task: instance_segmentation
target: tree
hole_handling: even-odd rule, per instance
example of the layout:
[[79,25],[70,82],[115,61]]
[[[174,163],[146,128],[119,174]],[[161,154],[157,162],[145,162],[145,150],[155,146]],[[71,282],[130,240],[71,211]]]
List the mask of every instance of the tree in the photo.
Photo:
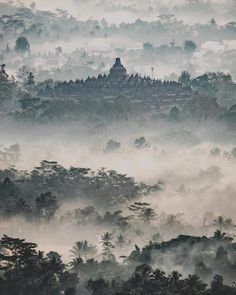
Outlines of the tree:
[[16,85],[13,75],[11,79],[10,80],[9,76],[6,71],[6,65],[4,64],[3,63],[0,67],[0,111],[2,106],[5,112],[6,107],[11,105],[13,102],[14,97],[15,99],[16,93]]
[[185,291],[184,294],[189,295],[197,295],[202,294],[203,291],[205,291],[207,285],[203,283],[197,275],[189,275],[187,279],[184,280]]
[[90,206],[88,206],[82,209],[79,208],[75,210],[74,214],[74,218],[75,218],[77,224],[80,225],[89,223],[93,223],[97,222],[98,216],[99,216],[94,207]]
[[141,149],[147,147],[148,145],[146,141],[145,137],[139,137],[141,138],[137,138],[134,143],[136,148],[139,149]]
[[27,77],[26,85],[29,86],[33,86],[35,83],[34,76],[32,72],[29,72],[28,76]]
[[185,86],[189,85],[189,84],[191,80],[191,76],[189,72],[187,71],[182,71],[182,72],[178,80],[180,84],[181,83],[184,87]]
[[81,258],[86,261],[88,259],[93,258],[94,255],[96,255],[97,251],[96,247],[91,244],[87,243],[89,242],[85,240],[86,241],[77,241],[73,247],[71,251],[71,252],[75,258]]
[[104,151],[107,152],[112,152],[117,150],[120,149],[121,145],[119,142],[113,140],[109,140],[107,143],[106,147]]
[[168,278],[169,284],[174,290],[177,294],[180,293],[180,289],[182,284],[181,278],[182,276],[179,272],[175,271],[173,271],[169,276]]
[[126,244],[126,241],[125,236],[124,236],[121,234],[119,234],[116,238],[116,245],[121,248]]
[[63,51],[61,47],[58,47],[54,50],[56,51],[56,55],[57,57],[61,55]]
[[22,36],[18,38],[17,38],[15,46],[15,51],[20,53],[24,53],[28,52],[29,54],[30,50],[30,45],[26,37]]
[[19,188],[15,185],[13,181],[11,181],[9,177],[6,177],[2,183],[0,183],[0,194],[1,200],[12,197],[16,198],[20,196],[21,194]]
[[88,290],[92,291],[92,295],[101,295],[110,294],[111,291],[109,287],[109,283],[105,281],[105,280],[101,278],[102,279],[94,280],[90,279],[87,284],[87,286],[86,286]]
[[55,196],[54,195],[53,197],[51,192],[47,192],[42,194],[38,197],[35,199],[35,212],[36,218],[43,220],[47,222],[51,221],[51,220],[54,216],[58,208],[60,207]]
[[6,69],[6,65],[5,64],[1,64],[3,65],[0,65],[1,69],[0,67],[0,82],[2,82],[7,81],[9,76],[8,75],[6,72],[5,67]]
[[117,225],[120,231],[122,232],[126,232],[131,226],[129,222],[132,218],[132,216],[128,216],[124,217],[122,216],[118,218]]
[[226,236],[226,233],[225,233],[220,230],[216,230],[214,234],[213,239],[217,240],[218,241],[232,241],[233,239],[229,237]]
[[225,112],[223,108],[217,103],[217,99],[215,97],[209,96],[195,95],[190,101],[186,103],[182,110],[182,111],[187,117],[191,117],[191,120],[195,120],[202,124],[206,121],[209,120],[216,120],[220,118]]
[[177,106],[173,106],[175,107],[172,107],[169,114],[170,120],[177,121],[179,121],[180,117],[180,111],[178,107]]
[[181,221],[178,219],[183,215],[181,214],[169,214],[168,216],[167,214],[166,220],[164,225],[168,228],[171,228],[176,226],[180,226],[181,225]]
[[233,222],[231,218],[224,219],[224,217],[220,216],[218,216],[217,219],[214,220],[214,225],[216,225],[220,230],[224,229],[228,229],[234,227],[234,226]]
[[212,25],[216,25],[216,21],[213,17],[210,21],[211,26]]
[[149,208],[143,208],[140,212],[139,216],[144,223],[150,224],[151,223],[151,219],[152,220],[155,218],[156,214],[154,210],[155,209]]
[[185,40],[184,45],[184,51],[187,53],[192,53],[197,49],[197,45],[191,40]]
[[153,49],[154,48],[153,44],[149,43],[150,42],[147,42],[143,43],[143,48],[145,51],[149,51]]
[[236,147],[235,147],[231,150],[231,154],[233,158],[236,158]]
[[112,252],[113,252],[114,247],[115,248],[112,242],[113,240],[113,235],[111,233],[107,232],[105,232],[101,237],[101,243],[103,248],[103,252],[102,254],[104,259],[106,260],[110,260],[114,261],[115,259],[115,257]]
[[212,156],[220,156],[221,155],[221,151],[220,148],[216,147],[214,148],[210,151],[210,152]]
[[28,202],[21,198],[17,200],[14,207],[14,214],[19,215],[21,215],[27,219],[27,218],[31,218],[32,210],[31,206],[27,203]]
[[0,295],[7,295],[11,294],[18,295],[29,295],[33,294],[38,295],[58,295],[67,288],[74,288],[78,282],[78,276],[65,270],[66,266],[61,261],[60,257],[55,258],[55,256],[45,257],[42,252],[37,250],[37,245],[34,243],[28,243],[23,239],[7,237],[5,234],[0,241],[1,248],[0,261],[0,270],[1,274],[0,285]]
[[149,208],[150,204],[146,203],[135,202],[135,203],[127,208],[130,210],[136,212],[139,219],[145,223],[149,224],[155,217],[156,215],[155,210],[151,208]]
[[211,283],[211,288],[215,295],[216,294],[224,294],[222,293],[221,293],[224,285],[223,284],[223,277],[219,275],[215,275]]

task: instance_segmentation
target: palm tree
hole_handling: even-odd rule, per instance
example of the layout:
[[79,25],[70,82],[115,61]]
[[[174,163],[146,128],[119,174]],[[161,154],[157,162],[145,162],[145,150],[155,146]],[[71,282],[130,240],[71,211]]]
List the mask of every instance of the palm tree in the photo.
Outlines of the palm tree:
[[232,219],[228,218],[229,219],[224,219],[224,217],[220,216],[218,216],[217,219],[214,220],[214,225],[215,225],[221,229],[219,230],[231,228],[235,226],[233,223]]
[[150,224],[151,223],[151,219],[152,220],[155,218],[156,214],[154,210],[155,209],[149,208],[143,208],[140,212],[139,216],[142,221],[147,224]]
[[132,211],[137,213],[138,218],[140,218],[144,223],[148,223],[148,225],[151,221],[156,215],[154,209],[150,208],[150,204],[148,203],[135,202],[135,203],[129,206],[128,209]]
[[121,248],[126,244],[126,240],[124,236],[121,234],[119,234],[116,238],[116,245],[120,247]]
[[216,232],[214,234],[213,239],[220,241],[229,241],[234,240],[230,237],[227,237],[225,232],[223,232],[220,230],[216,230]]
[[114,246],[112,243],[113,239],[113,237],[112,233],[106,232],[101,236],[101,241],[103,249],[103,253],[102,254],[105,260],[115,260],[115,258],[112,252],[115,247]]
[[97,252],[96,246],[93,245],[88,243],[88,241],[84,240],[86,241],[77,241],[73,247],[72,248],[71,252],[75,258],[81,258],[85,260],[86,260],[93,257]]
[[82,258],[74,258],[68,265],[70,266],[72,271],[76,273],[78,273],[81,266],[81,264],[82,266],[84,262]]
[[181,276],[182,276],[179,272],[175,271],[174,271],[169,275],[168,279],[169,285],[177,291],[178,294],[179,292],[180,284],[181,280]]
[[159,269],[156,269],[153,273],[155,279],[158,280],[162,279],[165,274],[165,272]]
[[124,217],[122,216],[118,218],[117,225],[122,232],[124,232],[128,230],[131,226],[129,222],[132,218],[132,216],[128,216]]
[[184,280],[185,286],[186,291],[187,289],[187,294],[195,295],[200,294],[205,290],[207,285],[203,283],[197,275],[189,275],[187,279]]

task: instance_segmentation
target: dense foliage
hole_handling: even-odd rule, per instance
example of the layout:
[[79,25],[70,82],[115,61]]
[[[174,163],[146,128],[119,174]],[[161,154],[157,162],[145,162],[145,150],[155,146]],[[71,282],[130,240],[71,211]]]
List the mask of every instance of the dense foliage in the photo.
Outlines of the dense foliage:
[[[117,263],[110,251],[111,245],[111,236],[106,232],[102,237],[103,247],[107,254],[102,254],[103,259],[100,262],[88,257],[89,252],[91,257],[95,254],[95,250],[93,246],[88,244],[87,241],[77,243],[73,248],[73,252],[77,257],[72,262],[67,265],[63,263],[58,253],[51,251],[46,255],[42,252],[37,250],[37,245],[33,243],[29,243],[22,239],[12,238],[4,235],[0,241],[0,271],[1,275],[0,280],[0,288],[1,294],[7,295],[36,294],[61,294],[60,292],[65,291],[65,294],[90,294],[88,291],[95,295],[130,294],[150,294],[175,295],[179,294],[192,295],[209,295],[213,294],[226,295],[231,295],[236,294],[235,284],[231,286],[224,284],[223,277],[217,274],[211,274],[210,284],[208,285],[196,274],[189,275],[185,278],[177,271],[172,271],[169,275],[160,269],[154,269],[148,264],[121,264]],[[212,239],[192,237],[188,237],[190,250],[193,245],[203,239],[205,243],[222,243],[216,238],[216,234]],[[176,240],[161,244],[160,247],[176,247],[176,242],[181,240],[186,242],[186,238],[180,237]],[[218,254],[218,263],[222,263],[222,255]],[[199,269],[204,270],[204,266],[199,264]],[[226,238],[221,240],[225,242],[231,240]],[[130,256],[131,260],[134,254],[134,252]],[[80,255],[84,257],[83,261]]]
[[103,168],[95,172],[88,168],[79,168],[71,167],[67,169],[55,162],[43,161],[39,167],[36,167],[32,172],[19,171],[12,169],[0,170],[0,187],[1,211],[4,216],[10,216],[16,214],[20,214],[36,218],[44,214],[46,219],[51,219],[55,213],[58,207],[58,200],[73,200],[84,199],[100,208],[108,208],[120,200],[130,200],[135,199],[161,189],[160,185],[149,186],[142,183],[137,183],[133,178],[123,174],[120,174],[112,170],[107,170]]
[[34,294],[47,295],[52,294],[56,295],[69,288],[74,288],[78,281],[78,279],[76,275],[67,271],[65,265],[61,260],[60,256],[56,253],[51,252],[46,255],[42,252],[37,250],[37,245],[33,243],[29,243],[22,239],[8,237],[4,235],[0,241],[1,252],[0,257],[0,292],[4,295],[29,295]]

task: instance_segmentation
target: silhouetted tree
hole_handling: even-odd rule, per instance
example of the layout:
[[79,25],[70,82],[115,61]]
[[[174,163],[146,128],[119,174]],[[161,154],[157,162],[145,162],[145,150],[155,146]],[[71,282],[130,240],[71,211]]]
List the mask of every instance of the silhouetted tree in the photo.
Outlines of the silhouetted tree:
[[47,192],[42,194],[38,197],[35,200],[35,214],[36,218],[49,222],[54,216],[56,212],[59,207],[59,205],[55,196],[53,196],[51,192]]
[[115,259],[115,257],[112,252],[113,252],[114,247],[115,248],[112,242],[113,240],[113,235],[111,233],[107,232],[105,232],[101,237],[101,242],[103,250],[103,252],[102,254],[104,259],[106,260],[110,260],[114,261]]
[[191,40],[185,40],[184,44],[184,48],[185,52],[190,53],[194,52],[197,48],[197,45]]
[[22,36],[18,38],[17,38],[15,46],[15,50],[16,52],[25,53],[30,51],[30,45],[26,37]]
[[87,259],[92,258],[95,254],[96,256],[97,251],[95,246],[91,244],[87,243],[89,242],[85,240],[86,241],[80,241],[76,242],[71,251],[71,252],[75,258],[81,258],[86,261]]

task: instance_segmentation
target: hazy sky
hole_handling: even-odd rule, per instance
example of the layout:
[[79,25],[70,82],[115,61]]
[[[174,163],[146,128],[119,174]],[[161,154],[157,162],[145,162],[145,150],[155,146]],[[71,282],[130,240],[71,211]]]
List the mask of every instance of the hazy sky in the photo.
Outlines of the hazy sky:
[[[226,17],[231,14],[231,21],[235,11],[234,6],[236,6],[236,0],[168,0],[148,0],[144,1],[138,0],[119,0],[115,1],[109,0],[50,0],[52,1],[44,0],[7,0],[2,0],[2,2],[23,3],[29,5],[33,2],[35,3],[37,9],[46,10],[54,10],[57,8],[68,10],[72,15],[77,17],[82,20],[90,18],[97,19],[105,18],[110,23],[119,23],[123,21],[130,22],[135,20],[138,18],[142,18],[148,20],[155,20],[159,14],[166,13],[174,13],[177,17],[189,22],[196,22],[205,21],[209,18],[214,17],[220,22],[228,18]],[[183,4],[189,5],[188,6],[187,10],[175,8]],[[194,5],[191,9],[191,2]]]

